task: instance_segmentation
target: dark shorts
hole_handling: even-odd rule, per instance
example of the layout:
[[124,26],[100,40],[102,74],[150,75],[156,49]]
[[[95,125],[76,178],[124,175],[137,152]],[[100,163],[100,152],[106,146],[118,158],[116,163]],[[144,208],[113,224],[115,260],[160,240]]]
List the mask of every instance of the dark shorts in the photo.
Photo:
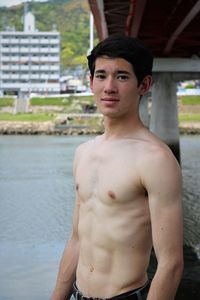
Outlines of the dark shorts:
[[73,295],[76,300],[127,300],[125,299],[134,300],[145,300],[147,297],[150,286],[150,281],[147,281],[145,285],[141,287],[131,291],[115,296],[111,298],[99,298],[85,297],[81,292],[76,285],[76,283],[73,284]]

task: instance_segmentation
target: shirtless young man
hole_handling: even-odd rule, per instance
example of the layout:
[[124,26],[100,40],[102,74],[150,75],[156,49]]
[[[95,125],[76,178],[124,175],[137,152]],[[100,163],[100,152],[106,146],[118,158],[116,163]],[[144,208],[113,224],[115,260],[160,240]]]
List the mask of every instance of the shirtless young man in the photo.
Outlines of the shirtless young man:
[[[70,299],[73,288],[76,299],[123,299],[173,300],[182,275],[183,264],[182,241],[181,175],[179,165],[168,147],[149,131],[142,123],[139,117],[139,104],[141,96],[149,90],[152,80],[152,57],[148,50],[137,40],[132,38],[114,36],[100,42],[93,50],[88,58],[91,75],[91,87],[94,94],[96,105],[103,115],[105,130],[104,134],[79,146],[75,154],[74,171],[77,198],[74,213],[72,234],[66,246],[60,265],[56,286],[51,299],[56,300]],[[156,273],[150,285],[148,281],[147,271],[152,245],[153,245],[158,262]]]

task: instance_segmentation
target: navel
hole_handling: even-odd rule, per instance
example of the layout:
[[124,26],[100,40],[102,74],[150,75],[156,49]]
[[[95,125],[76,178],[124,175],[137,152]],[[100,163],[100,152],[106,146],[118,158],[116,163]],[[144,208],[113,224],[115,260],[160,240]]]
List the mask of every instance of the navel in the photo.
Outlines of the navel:
[[79,185],[77,183],[76,185],[76,189],[78,192],[79,188]]
[[110,198],[115,199],[116,199],[116,196],[114,192],[110,191],[108,191],[108,194]]

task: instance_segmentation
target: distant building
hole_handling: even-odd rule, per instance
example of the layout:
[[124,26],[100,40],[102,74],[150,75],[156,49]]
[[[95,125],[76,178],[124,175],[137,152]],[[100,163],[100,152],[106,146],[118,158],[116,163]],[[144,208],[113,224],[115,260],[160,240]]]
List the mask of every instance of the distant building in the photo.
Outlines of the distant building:
[[60,75],[60,33],[55,31],[51,32],[40,32],[35,29],[35,18],[33,14],[26,10],[24,14],[24,32],[8,31],[10,30],[0,32],[0,95],[4,95],[12,93],[17,95],[20,93],[30,93],[51,94],[60,93],[60,85],[59,81]]
[[75,78],[72,76],[62,76],[60,79],[60,85],[61,93],[81,93],[86,92],[87,87],[82,84],[82,80]]

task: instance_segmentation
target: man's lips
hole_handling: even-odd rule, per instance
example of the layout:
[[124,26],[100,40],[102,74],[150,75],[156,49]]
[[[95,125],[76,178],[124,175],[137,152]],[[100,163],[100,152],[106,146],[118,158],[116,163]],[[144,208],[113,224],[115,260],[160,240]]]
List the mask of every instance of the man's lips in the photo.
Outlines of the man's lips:
[[104,102],[119,102],[119,99],[117,98],[101,98],[101,101]]

